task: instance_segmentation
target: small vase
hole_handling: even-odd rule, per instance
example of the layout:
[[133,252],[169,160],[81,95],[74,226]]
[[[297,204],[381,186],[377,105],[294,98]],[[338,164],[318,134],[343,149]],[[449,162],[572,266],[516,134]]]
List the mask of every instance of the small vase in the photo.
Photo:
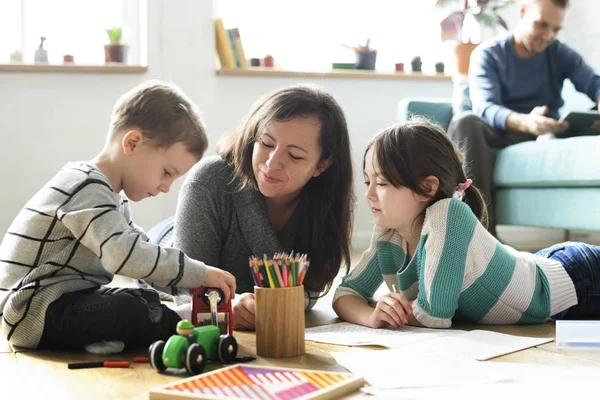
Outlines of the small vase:
[[274,58],[270,56],[263,58],[263,66],[266,67],[273,67],[274,65]]
[[365,70],[376,70],[376,66],[377,50],[372,50],[370,51],[356,51],[356,69]]
[[39,46],[34,55],[34,62],[37,63],[47,63],[48,61],[48,55],[47,51],[43,48],[44,41],[46,40],[46,37],[40,37],[40,42]]
[[126,58],[127,48],[125,45],[117,44],[110,44],[104,46],[105,56],[105,62],[108,63],[112,62],[119,63],[124,63]]

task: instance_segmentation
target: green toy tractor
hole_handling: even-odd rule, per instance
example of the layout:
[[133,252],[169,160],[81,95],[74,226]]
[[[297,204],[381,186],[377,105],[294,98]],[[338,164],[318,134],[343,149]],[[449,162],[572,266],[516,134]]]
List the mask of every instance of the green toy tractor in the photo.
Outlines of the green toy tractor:
[[[221,334],[220,328],[216,324],[195,327],[189,320],[181,320],[177,325],[177,334],[170,337],[166,343],[162,340],[154,342],[149,348],[149,360],[152,367],[161,373],[168,368],[186,369],[188,373],[195,375],[203,372],[208,360],[218,360],[223,363],[230,363],[236,360],[238,347],[236,339],[230,334]],[[223,297],[216,289],[211,293],[207,294],[215,306]]]

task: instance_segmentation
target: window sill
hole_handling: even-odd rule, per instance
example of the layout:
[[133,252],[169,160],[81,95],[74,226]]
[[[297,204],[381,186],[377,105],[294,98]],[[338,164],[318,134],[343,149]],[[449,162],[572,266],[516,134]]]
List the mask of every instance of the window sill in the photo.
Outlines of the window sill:
[[31,72],[44,73],[48,72],[69,73],[96,73],[129,74],[141,74],[147,72],[148,67],[146,66],[127,65],[117,64],[91,65],[67,64],[0,64],[0,72]]
[[439,81],[451,81],[453,77],[439,73],[403,72],[382,72],[370,70],[349,70],[343,69],[319,72],[298,71],[280,70],[272,68],[258,67],[250,68],[234,68],[220,69],[216,71],[217,76],[228,76],[283,77],[320,78],[338,78],[361,79],[418,80]]

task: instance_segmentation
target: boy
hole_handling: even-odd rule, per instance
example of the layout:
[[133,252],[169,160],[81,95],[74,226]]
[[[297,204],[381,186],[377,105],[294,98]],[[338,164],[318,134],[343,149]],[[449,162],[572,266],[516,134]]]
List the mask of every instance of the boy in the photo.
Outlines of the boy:
[[152,80],[139,86],[122,96],[114,107],[107,139],[103,150],[92,161],[68,163],[46,186],[37,192],[16,217],[0,245],[0,310],[2,333],[12,344],[26,348],[81,349],[96,352],[120,351],[124,347],[140,348],[173,334],[180,317],[172,310],[161,304],[155,291],[140,289],[106,288],[116,274],[145,279],[164,285],[194,288],[202,285],[221,288],[227,298],[235,295],[235,279],[231,274],[191,259],[178,249],[162,247],[149,243],[145,234],[133,224],[127,198],[136,201],[168,192],[173,181],[187,172],[202,156],[207,147],[207,138],[203,124],[193,103],[175,86]]

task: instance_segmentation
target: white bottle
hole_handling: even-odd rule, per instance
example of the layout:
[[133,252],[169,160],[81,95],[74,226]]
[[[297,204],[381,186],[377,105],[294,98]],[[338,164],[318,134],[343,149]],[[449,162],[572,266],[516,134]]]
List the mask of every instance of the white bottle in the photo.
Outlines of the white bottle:
[[47,51],[43,48],[43,44],[46,39],[47,38],[42,36],[41,38],[40,36],[40,44],[38,48],[35,53],[34,58],[35,63],[47,63],[48,61],[48,56]]

